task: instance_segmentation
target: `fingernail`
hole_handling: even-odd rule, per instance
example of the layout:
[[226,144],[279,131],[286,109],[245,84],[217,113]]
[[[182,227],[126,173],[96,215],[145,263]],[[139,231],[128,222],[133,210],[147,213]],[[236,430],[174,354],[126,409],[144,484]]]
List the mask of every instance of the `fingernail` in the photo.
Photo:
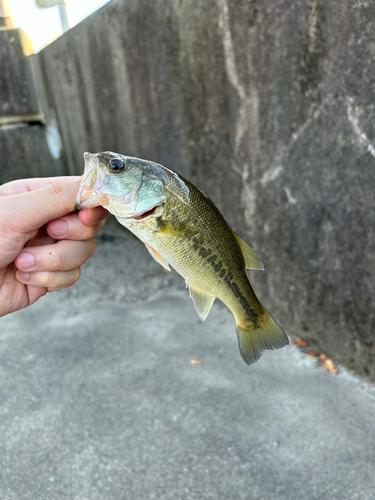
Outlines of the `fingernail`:
[[28,281],[30,277],[29,273],[24,272],[20,271],[18,271],[17,274],[17,279],[23,282],[26,281]]
[[35,266],[35,258],[33,254],[26,252],[24,252],[18,257],[17,262],[17,267],[24,269],[29,269]]
[[55,236],[59,236],[59,237],[63,236],[67,233],[68,229],[68,224],[66,220],[62,219],[55,221],[51,223],[48,229],[49,233]]

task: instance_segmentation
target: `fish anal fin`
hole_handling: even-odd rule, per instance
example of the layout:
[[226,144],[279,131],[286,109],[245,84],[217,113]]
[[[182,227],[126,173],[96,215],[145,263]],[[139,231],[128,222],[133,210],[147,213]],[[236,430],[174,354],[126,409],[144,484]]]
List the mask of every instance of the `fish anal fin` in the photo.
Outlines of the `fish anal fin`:
[[144,244],[152,256],[155,260],[157,262],[168,271],[171,271],[168,263],[161,254],[152,247],[146,243]]
[[189,293],[192,300],[195,308],[201,320],[204,321],[207,317],[210,311],[214,301],[216,297],[206,292],[186,281],[186,284],[189,289]]
[[249,269],[264,270],[264,265],[251,247],[245,242],[235,233],[233,233],[240,247],[242,253],[245,260],[245,268]]
[[247,364],[255,363],[260,357],[263,351],[267,349],[276,349],[281,348],[289,344],[289,339],[283,330],[269,313],[264,309],[262,314],[255,323],[254,321],[237,322],[237,334],[240,352],[242,357]]

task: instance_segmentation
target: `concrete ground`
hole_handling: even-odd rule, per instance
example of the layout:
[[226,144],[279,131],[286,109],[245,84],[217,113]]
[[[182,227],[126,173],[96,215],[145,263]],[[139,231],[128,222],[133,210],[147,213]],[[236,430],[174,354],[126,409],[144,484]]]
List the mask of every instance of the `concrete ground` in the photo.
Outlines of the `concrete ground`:
[[[373,500],[375,496],[375,387],[341,368],[338,375],[331,375],[292,346],[273,352],[266,352],[258,363],[249,367],[244,364],[238,351],[233,316],[217,300],[208,319],[202,324],[195,312],[182,278],[166,272],[154,262],[142,244],[127,235],[107,229],[99,240],[97,254],[84,267],[81,280],[70,289],[50,294],[31,307],[0,320],[0,496],[1,500],[201,499],[302,500]],[[203,364],[189,364],[191,357],[199,358]]]

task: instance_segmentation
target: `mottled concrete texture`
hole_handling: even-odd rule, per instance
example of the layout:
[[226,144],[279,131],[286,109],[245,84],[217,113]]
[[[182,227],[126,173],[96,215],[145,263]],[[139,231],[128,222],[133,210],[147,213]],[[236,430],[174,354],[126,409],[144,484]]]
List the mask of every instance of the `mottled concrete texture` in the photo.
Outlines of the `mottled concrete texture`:
[[60,175],[64,175],[64,169],[61,161],[53,158],[48,148],[46,137],[46,127],[40,123],[24,123],[26,122],[0,127],[0,149],[1,153],[0,164],[0,184],[9,181],[22,178],[35,177],[44,177]]
[[17,179],[30,177],[62,175],[65,171],[61,161],[53,159],[49,150],[46,137],[46,128],[42,122],[43,118],[38,107],[34,83],[30,66],[27,57],[32,49],[28,37],[20,29],[0,29],[0,184]]
[[30,54],[31,48],[29,38],[19,29],[0,29],[0,117],[6,115],[38,113],[35,91],[31,83],[31,75],[29,67],[26,60],[26,56]]
[[112,150],[159,161],[189,178],[211,197],[235,229],[253,246],[265,263],[266,273],[254,276],[255,290],[288,331],[299,334],[323,350],[359,372],[375,379],[374,305],[375,279],[375,142],[374,138],[375,84],[374,50],[375,6],[373,2],[306,0],[273,1],[229,0],[113,0],[32,59],[46,118],[56,116],[64,144],[64,162],[71,173],[82,172],[82,151]]
[[[305,357],[292,345],[281,350],[265,353],[256,365],[246,366],[238,351],[234,321],[230,312],[217,301],[205,323],[199,320],[182,279],[163,270],[151,257],[140,241],[106,232],[99,240],[97,254],[84,266],[81,279],[70,289],[47,295],[30,308],[0,319],[0,500],[207,500],[374,500],[375,387],[341,368],[338,375],[332,375],[321,368],[315,359]],[[191,357],[200,358],[202,365],[188,364]]]

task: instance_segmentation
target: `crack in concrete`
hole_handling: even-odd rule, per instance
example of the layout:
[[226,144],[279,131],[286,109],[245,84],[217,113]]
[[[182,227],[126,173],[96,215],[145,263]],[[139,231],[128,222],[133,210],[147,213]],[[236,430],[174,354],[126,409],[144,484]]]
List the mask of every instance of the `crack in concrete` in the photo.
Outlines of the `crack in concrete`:
[[[222,35],[226,72],[230,83],[236,92],[240,101],[238,113],[235,123],[235,139],[233,157],[231,164],[231,168],[241,177],[243,191],[241,196],[245,209],[245,218],[250,229],[252,225],[252,217],[255,212],[255,198],[254,194],[253,183],[250,178],[250,164],[241,162],[243,156],[240,152],[242,140],[247,136],[252,145],[253,153],[250,150],[250,163],[253,163],[257,154],[258,142],[258,103],[257,90],[255,84],[250,85],[249,95],[248,96],[243,85],[241,84],[236,65],[234,46],[231,34],[228,5],[227,0],[218,0],[219,8],[219,25]],[[252,66],[251,59],[248,66]]]
[[308,14],[308,28],[309,38],[308,51],[311,53],[315,52],[317,40],[318,24],[317,1],[315,0],[310,4],[310,11]]
[[360,126],[359,122],[360,116],[360,112],[359,107],[354,105],[354,99],[351,97],[347,97],[346,100],[347,112],[347,116],[353,132],[361,145],[375,158],[375,148],[365,132],[363,132]]
[[261,185],[265,185],[274,180],[279,176],[284,169],[281,165],[272,168],[266,171],[260,180]]
[[297,203],[297,199],[293,197],[289,189],[290,188],[284,187],[284,190],[286,194],[289,204],[294,205],[298,204]]
[[315,121],[317,120],[321,113],[321,112],[332,96],[329,92],[316,109],[312,111],[309,118],[301,125],[297,131],[292,134],[292,137],[289,143],[286,147],[283,153],[283,156],[288,153],[295,143],[299,141],[299,140],[305,132],[308,127]]
[[232,85],[237,92],[241,100],[246,100],[246,94],[244,89],[239,80],[236,67],[234,51],[229,19],[229,12],[228,5],[226,0],[219,0],[219,4],[221,8],[219,14],[219,26],[222,31],[223,41],[225,56],[225,61],[228,77]]

